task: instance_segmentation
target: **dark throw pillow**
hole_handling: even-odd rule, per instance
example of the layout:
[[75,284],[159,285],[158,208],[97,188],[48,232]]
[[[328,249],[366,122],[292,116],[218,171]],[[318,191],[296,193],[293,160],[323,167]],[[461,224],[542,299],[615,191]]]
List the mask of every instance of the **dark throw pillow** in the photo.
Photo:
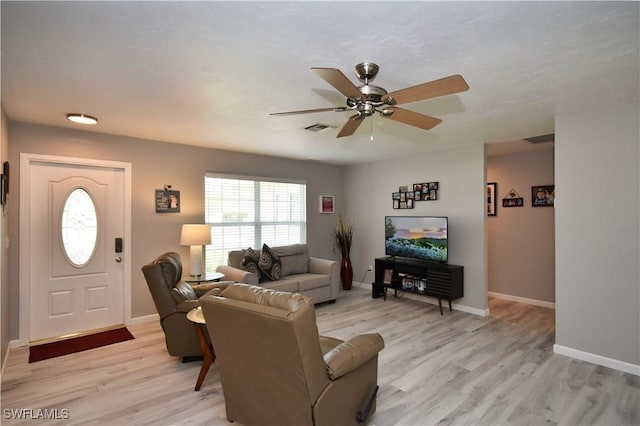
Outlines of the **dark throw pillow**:
[[245,252],[245,254],[241,261],[242,269],[248,272],[253,273],[258,277],[258,282],[261,282],[263,279],[263,275],[261,270],[259,266],[260,257],[252,248],[248,248]]
[[264,243],[259,260],[258,265],[260,269],[266,277],[273,281],[278,281],[281,277],[281,262],[279,256],[273,252],[270,247],[265,244]]

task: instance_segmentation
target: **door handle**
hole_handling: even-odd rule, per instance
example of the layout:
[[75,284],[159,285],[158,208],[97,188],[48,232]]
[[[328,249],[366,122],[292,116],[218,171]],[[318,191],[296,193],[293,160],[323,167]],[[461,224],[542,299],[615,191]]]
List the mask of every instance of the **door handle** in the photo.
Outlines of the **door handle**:
[[117,256],[115,259],[115,260],[117,263],[121,263],[123,259],[122,258],[121,256]]

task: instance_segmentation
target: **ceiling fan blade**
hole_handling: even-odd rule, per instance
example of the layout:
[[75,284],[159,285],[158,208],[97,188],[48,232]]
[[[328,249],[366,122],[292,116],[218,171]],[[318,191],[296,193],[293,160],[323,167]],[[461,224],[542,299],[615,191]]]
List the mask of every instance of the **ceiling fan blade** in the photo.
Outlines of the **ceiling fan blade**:
[[336,137],[338,138],[350,136],[356,131],[359,126],[364,120],[364,116],[357,114],[352,115],[347,122],[342,128]]
[[271,113],[268,115],[288,115],[301,114],[321,112],[330,111],[338,112],[342,112],[347,110],[350,108],[344,107],[326,107],[328,108],[324,108],[305,110],[293,111],[283,112]]
[[400,105],[428,99],[456,93],[468,90],[469,86],[461,75],[453,75],[448,77],[392,92],[383,96],[382,101],[391,105]]
[[437,118],[401,108],[395,107],[387,107],[381,115],[381,116],[401,123],[406,124],[426,130],[429,130],[442,122],[442,120]]
[[344,95],[349,98],[355,99],[362,98],[362,94],[355,84],[348,79],[340,70],[333,68],[328,68],[312,67],[311,69],[327,82]]

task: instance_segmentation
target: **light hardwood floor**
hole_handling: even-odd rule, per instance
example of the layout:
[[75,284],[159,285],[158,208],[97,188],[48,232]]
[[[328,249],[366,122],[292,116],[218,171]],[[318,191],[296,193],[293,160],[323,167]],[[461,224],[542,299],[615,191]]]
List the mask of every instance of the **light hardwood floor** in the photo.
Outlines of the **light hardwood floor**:
[[[440,316],[437,307],[405,298],[371,299],[369,290],[365,287],[353,289],[334,304],[317,307],[318,326],[321,334],[345,339],[361,333],[378,332],[384,337],[386,348],[380,353],[378,405],[369,425],[603,425],[640,425],[640,380],[636,376],[554,354],[554,310],[500,300],[490,299],[491,316],[484,318],[456,311]],[[199,362],[184,364],[167,355],[159,325],[155,322],[129,327],[136,339],[118,344],[31,364],[27,363],[28,349],[22,348],[11,351],[2,380],[2,424],[145,425],[232,425],[225,420],[224,401],[217,368],[213,365],[199,393],[193,390],[200,366]],[[42,409],[57,409],[63,420],[9,420],[11,409]]]

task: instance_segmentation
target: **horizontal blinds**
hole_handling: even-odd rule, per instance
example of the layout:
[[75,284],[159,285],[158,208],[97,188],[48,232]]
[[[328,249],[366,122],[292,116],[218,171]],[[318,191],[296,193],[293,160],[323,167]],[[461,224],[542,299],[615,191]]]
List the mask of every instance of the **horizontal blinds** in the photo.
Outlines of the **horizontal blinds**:
[[280,182],[256,178],[223,176],[208,174],[205,178],[205,222],[211,226],[212,244],[206,247],[206,270],[212,273],[217,265],[225,264],[228,251],[251,247],[260,249],[263,243],[275,246],[306,242],[306,184],[297,182]]
[[234,179],[205,178],[205,223],[234,223],[249,222],[253,223],[255,220],[255,186],[253,182]]

